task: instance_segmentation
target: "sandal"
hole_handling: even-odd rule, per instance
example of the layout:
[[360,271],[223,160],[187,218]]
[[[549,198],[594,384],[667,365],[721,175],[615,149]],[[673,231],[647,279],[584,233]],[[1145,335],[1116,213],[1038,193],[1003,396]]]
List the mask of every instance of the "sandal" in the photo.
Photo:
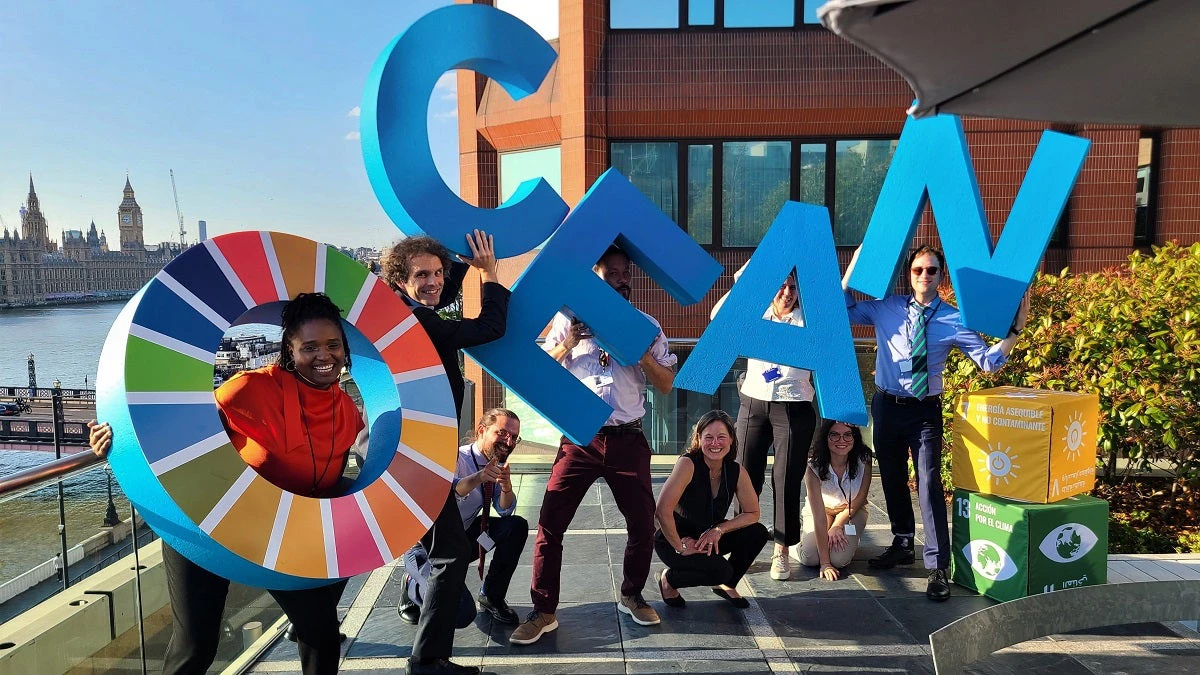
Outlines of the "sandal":
[[740,609],[746,609],[750,607],[749,601],[745,598],[731,595],[724,589],[718,586],[719,587],[712,587],[712,592],[716,595],[725,599],[731,603],[736,607]]
[[663,591],[663,584],[665,580],[665,571],[656,575],[656,580],[658,584],[663,603],[670,607],[681,608],[686,607],[686,601],[681,595],[677,595],[674,597],[667,597]]

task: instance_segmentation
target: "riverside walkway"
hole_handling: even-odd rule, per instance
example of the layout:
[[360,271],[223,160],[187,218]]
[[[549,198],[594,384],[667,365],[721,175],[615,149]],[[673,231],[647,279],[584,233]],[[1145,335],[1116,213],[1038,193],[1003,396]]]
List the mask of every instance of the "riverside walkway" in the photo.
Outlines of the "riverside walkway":
[[[704,589],[684,589],[687,608],[666,608],[655,588],[653,574],[664,567],[655,557],[645,596],[663,618],[661,626],[640,627],[614,609],[625,539],[624,522],[603,482],[591,489],[565,538],[560,629],[531,646],[515,647],[506,641],[512,627],[494,626],[485,614],[455,636],[455,660],[496,674],[523,673],[601,674],[618,673],[933,672],[928,633],[995,602],[954,585],[951,600],[938,604],[924,598],[925,574],[919,564],[886,571],[869,570],[865,561],[891,540],[877,480],[863,546],[843,579],[832,583],[816,579],[814,570],[793,565],[792,581],[778,582],[769,578],[770,545],[763,552],[739,588],[752,604],[743,612]],[[1175,622],[1111,627],[1082,634],[1058,635],[1022,643],[975,664],[969,673],[1119,673],[1188,674],[1200,671],[1200,638],[1196,624]],[[402,569],[391,566],[353,579],[343,597],[345,643],[342,673],[403,673],[415,629],[401,622],[395,612]],[[1200,579],[1200,556],[1111,556],[1109,566],[1110,583],[1177,578]],[[548,474],[523,470],[514,480],[519,499],[518,512],[535,525]],[[299,672],[295,646],[281,639],[254,663],[249,673]],[[532,532],[507,600],[521,614],[528,612],[533,538]],[[670,468],[656,461],[654,481],[656,493]],[[472,565],[466,578],[473,591],[478,591],[479,576]],[[764,492],[762,512],[770,514],[770,490]]]

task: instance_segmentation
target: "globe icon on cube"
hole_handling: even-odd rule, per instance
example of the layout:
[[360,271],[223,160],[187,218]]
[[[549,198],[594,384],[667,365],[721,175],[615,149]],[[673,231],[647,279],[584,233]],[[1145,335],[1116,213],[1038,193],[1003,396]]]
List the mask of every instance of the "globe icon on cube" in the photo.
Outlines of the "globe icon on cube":
[[1055,546],[1058,554],[1065,559],[1072,559],[1079,551],[1082,544],[1082,539],[1076,528],[1069,526],[1062,529],[1058,534],[1055,540]]
[[981,573],[990,578],[994,578],[998,576],[1003,565],[1003,561],[999,551],[993,546],[985,544],[979,547],[976,556],[975,566]]

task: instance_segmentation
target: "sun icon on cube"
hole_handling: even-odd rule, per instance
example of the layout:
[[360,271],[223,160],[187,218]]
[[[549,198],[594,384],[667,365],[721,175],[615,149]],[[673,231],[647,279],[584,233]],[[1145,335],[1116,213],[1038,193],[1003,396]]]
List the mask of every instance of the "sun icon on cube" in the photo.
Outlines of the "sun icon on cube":
[[1073,461],[1078,458],[1086,433],[1083,428],[1083,420],[1081,412],[1076,411],[1069,419],[1065,429],[1066,434],[1063,439],[1066,445],[1066,454],[1068,459]]
[[1017,478],[1016,470],[1021,466],[1014,463],[1018,456],[1012,453],[1012,448],[1004,446],[998,443],[994,445],[989,442],[987,454],[980,461],[981,467],[987,470],[992,477],[992,483],[1003,482],[1006,486],[1013,479]]

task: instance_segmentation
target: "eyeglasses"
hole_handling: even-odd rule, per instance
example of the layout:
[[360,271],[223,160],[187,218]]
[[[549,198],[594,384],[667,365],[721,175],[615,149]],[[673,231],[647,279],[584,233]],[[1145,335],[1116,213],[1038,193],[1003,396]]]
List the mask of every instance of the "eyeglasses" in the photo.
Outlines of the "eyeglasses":
[[522,438],[518,435],[514,435],[509,431],[502,429],[498,429],[495,434],[514,445],[519,444]]
[[924,267],[917,266],[910,269],[913,276],[921,276],[923,272],[928,274],[930,276],[936,276],[940,272],[940,268],[936,266]]
[[827,437],[832,440],[844,440],[853,441],[854,439],[853,432],[849,431],[843,433],[830,431]]

